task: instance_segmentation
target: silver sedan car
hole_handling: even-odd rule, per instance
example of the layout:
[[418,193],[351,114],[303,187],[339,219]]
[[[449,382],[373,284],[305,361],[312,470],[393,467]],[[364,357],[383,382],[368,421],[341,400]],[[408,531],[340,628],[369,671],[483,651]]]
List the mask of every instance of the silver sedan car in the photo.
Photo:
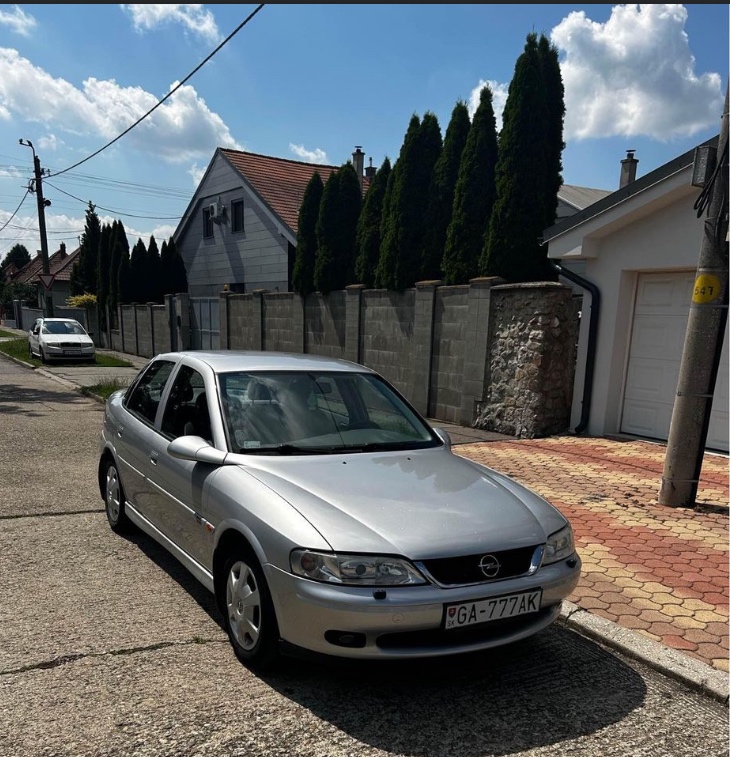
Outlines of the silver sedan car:
[[117,391],[107,399],[101,435],[98,480],[109,524],[116,533],[139,528],[172,553],[216,597],[234,653],[250,669],[266,669],[286,654],[321,653],[329,656],[366,659],[433,657],[482,650],[529,637],[557,620],[562,602],[576,587],[581,567],[570,524],[554,506],[510,478],[453,453],[447,432],[431,426],[387,380],[363,365],[313,355],[236,351],[194,351],[160,354],[148,362],[128,388]]

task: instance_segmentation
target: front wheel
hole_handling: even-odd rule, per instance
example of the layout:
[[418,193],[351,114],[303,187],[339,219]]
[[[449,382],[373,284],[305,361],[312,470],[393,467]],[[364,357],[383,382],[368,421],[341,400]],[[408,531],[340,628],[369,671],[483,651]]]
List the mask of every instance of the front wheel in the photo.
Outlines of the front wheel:
[[106,464],[104,474],[104,488],[105,510],[110,527],[115,533],[124,534],[131,532],[134,528],[133,524],[128,517],[125,511],[125,496],[117,468],[114,462],[110,460]]
[[226,630],[231,644],[238,659],[249,668],[260,671],[271,668],[278,662],[279,656],[278,644],[279,634],[275,613],[269,590],[261,567],[258,561],[248,549],[242,553],[232,554],[224,561],[223,576],[225,580],[223,610]]

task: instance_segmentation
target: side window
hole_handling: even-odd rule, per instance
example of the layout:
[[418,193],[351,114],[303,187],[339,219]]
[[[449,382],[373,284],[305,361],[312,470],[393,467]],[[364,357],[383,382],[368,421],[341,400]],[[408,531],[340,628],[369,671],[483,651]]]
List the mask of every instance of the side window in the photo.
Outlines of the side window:
[[231,228],[232,232],[244,232],[244,205],[243,200],[235,200],[231,202]]
[[154,424],[154,422],[162,394],[175,364],[173,361],[159,360],[151,363],[135,383],[125,397],[124,404],[129,411]]
[[214,235],[213,226],[213,222],[210,213],[209,208],[205,207],[202,212],[203,218],[203,238],[212,238]]
[[172,384],[163,415],[161,430],[167,437],[174,438],[185,435],[195,435],[211,441],[210,420],[203,376],[199,372],[188,366],[181,366]]

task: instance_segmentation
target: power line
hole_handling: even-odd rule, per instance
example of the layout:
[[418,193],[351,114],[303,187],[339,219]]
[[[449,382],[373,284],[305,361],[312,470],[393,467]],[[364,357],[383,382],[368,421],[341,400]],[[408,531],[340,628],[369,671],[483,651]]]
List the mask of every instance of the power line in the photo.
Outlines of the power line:
[[134,128],[152,113],[181,87],[231,39],[265,6],[261,3],[250,15],[197,66],[165,96],[146,113],[110,142],[82,160],[59,172],[48,174],[48,176],[57,176],[65,173],[77,167],[99,154],[112,145]]
[[[105,207],[92,203],[95,209],[99,209],[107,212],[134,218],[140,218],[148,220],[172,220],[179,221],[180,216],[153,216],[139,215]],[[47,186],[49,186],[65,195],[78,201],[85,205],[90,201],[86,201],[53,185],[46,181]]]
[[15,210],[0,229],[0,233],[5,229],[18,212],[23,204],[30,191],[28,187],[25,193],[19,204]]

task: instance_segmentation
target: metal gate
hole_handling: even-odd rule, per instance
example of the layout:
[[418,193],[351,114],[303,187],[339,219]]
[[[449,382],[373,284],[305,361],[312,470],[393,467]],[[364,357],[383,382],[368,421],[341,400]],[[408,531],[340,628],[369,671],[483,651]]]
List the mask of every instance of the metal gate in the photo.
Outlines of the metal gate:
[[190,297],[190,339],[191,349],[198,350],[219,349],[220,342],[219,297]]

